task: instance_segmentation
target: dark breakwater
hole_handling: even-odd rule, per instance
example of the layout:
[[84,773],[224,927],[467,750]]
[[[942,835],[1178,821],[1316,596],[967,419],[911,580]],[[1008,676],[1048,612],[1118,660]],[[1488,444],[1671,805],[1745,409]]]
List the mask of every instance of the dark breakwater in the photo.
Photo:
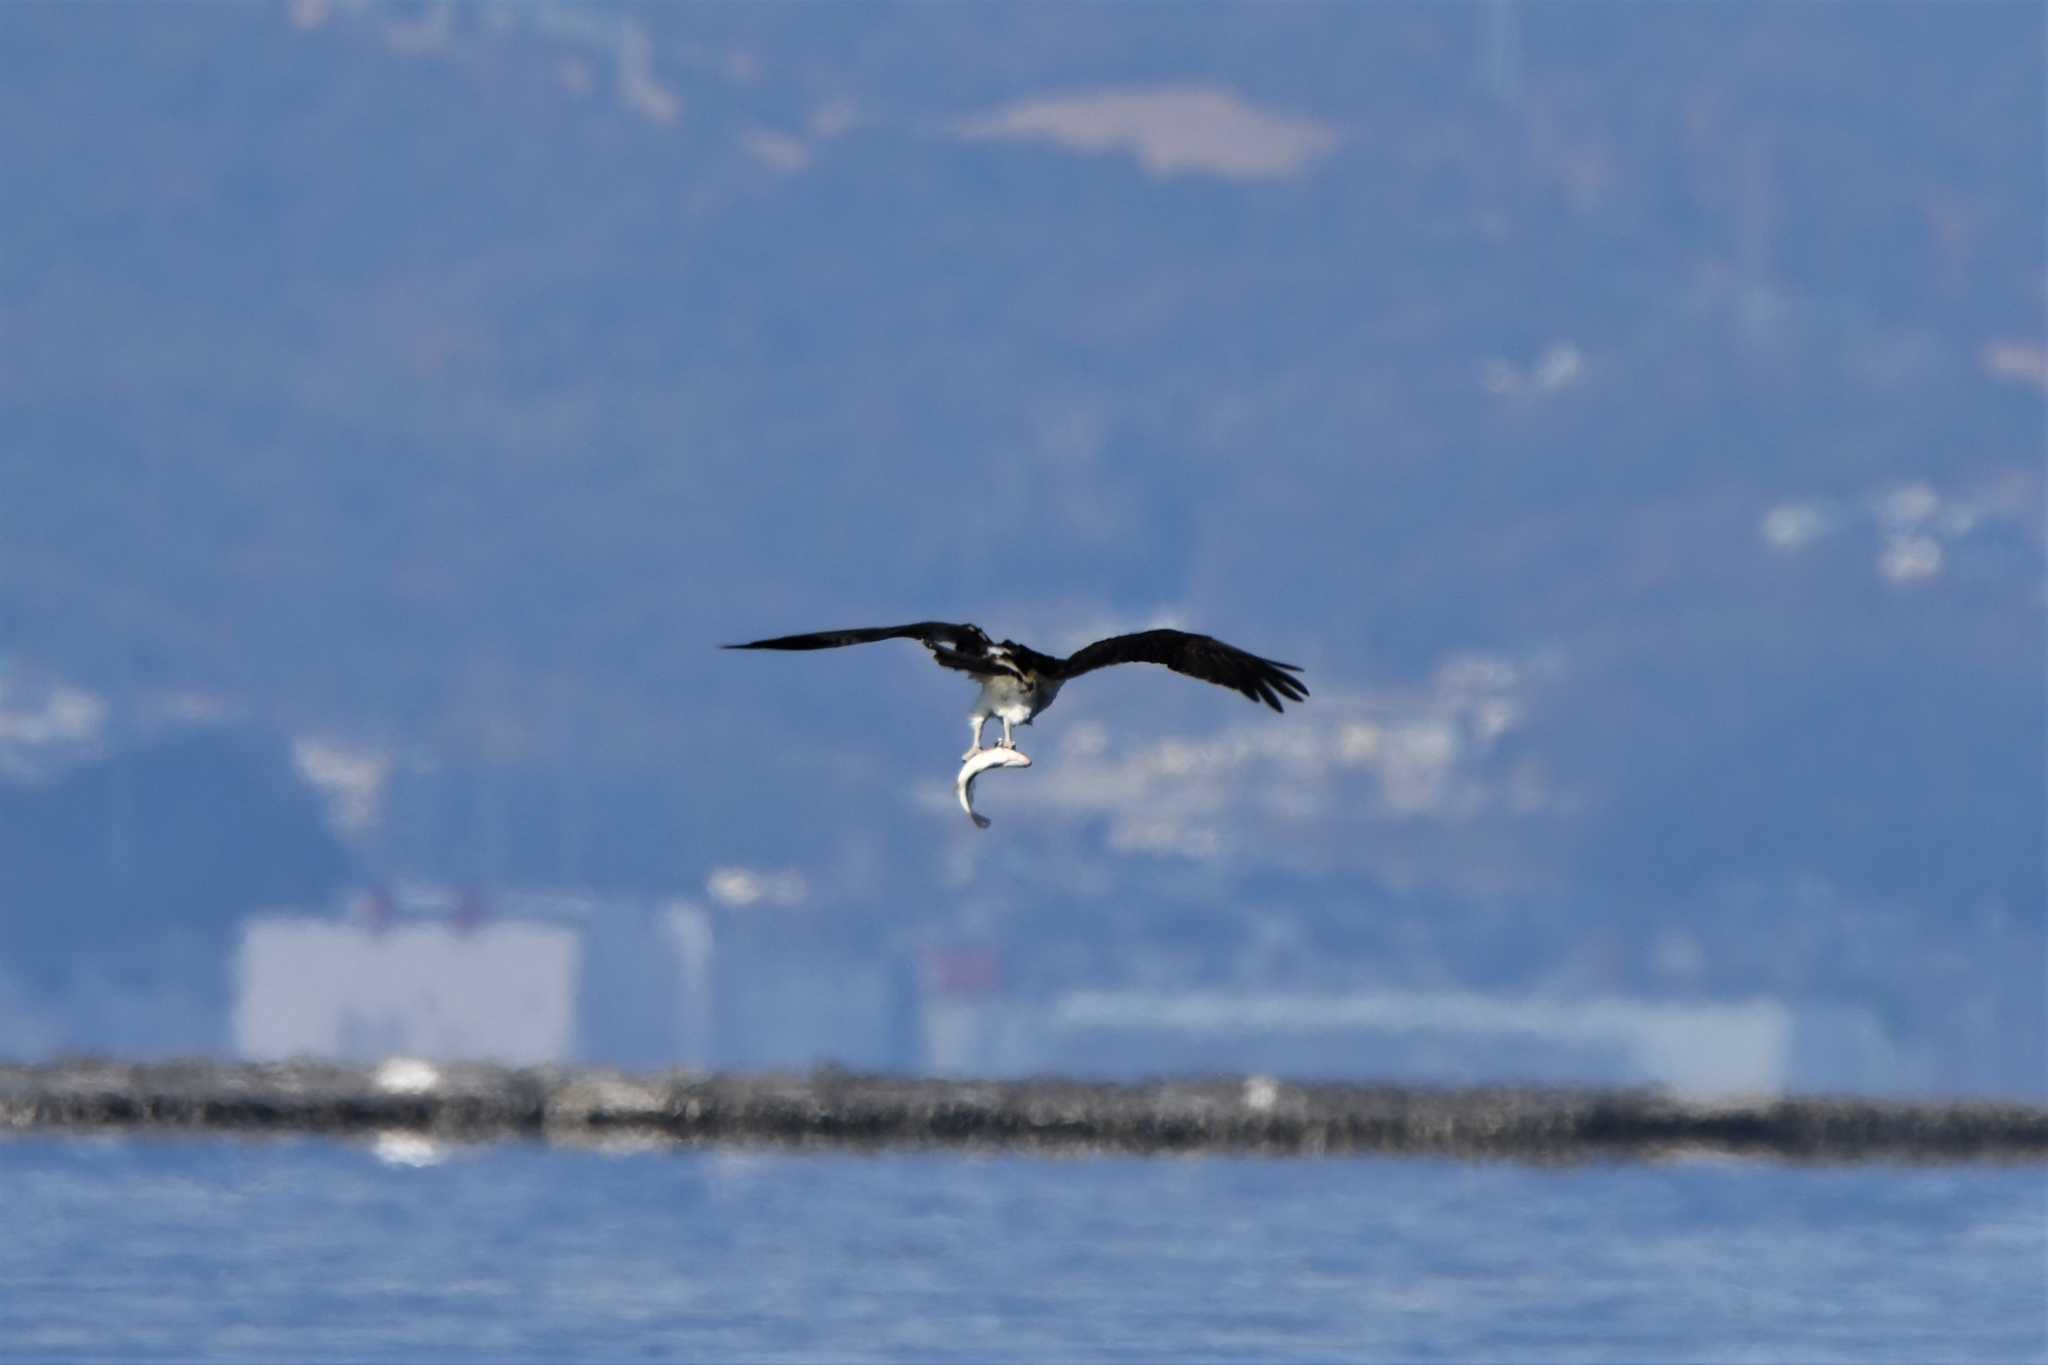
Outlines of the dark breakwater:
[[825,1069],[806,1075],[627,1074],[604,1070],[389,1061],[379,1066],[197,1061],[141,1064],[77,1060],[0,1068],[0,1132],[108,1131],[349,1136],[402,1131],[456,1141],[523,1139],[575,1144],[627,1139],[680,1144],[1001,1149],[1051,1154],[1250,1153],[1269,1155],[1398,1154],[1538,1161],[1649,1159],[1686,1151],[1801,1161],[2048,1162],[2048,1106],[1991,1101],[1900,1101],[1826,1097],[1697,1102],[1649,1092],[1524,1088],[1437,1089],[1230,1077],[1115,1084],[1053,1079],[986,1081],[865,1076]]

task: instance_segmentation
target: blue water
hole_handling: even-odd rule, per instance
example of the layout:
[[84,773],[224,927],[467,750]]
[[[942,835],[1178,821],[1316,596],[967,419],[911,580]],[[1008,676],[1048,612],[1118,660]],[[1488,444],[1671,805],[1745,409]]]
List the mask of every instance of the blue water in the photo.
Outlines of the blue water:
[[0,1359],[440,1360],[815,1359],[1989,1360],[2048,1360],[2048,1172],[2033,1169],[1790,1168],[1717,1162],[1552,1169],[1415,1160],[1032,1159],[913,1154],[862,1157],[732,1151],[609,1155],[514,1145],[432,1152],[302,1142],[0,1141]]

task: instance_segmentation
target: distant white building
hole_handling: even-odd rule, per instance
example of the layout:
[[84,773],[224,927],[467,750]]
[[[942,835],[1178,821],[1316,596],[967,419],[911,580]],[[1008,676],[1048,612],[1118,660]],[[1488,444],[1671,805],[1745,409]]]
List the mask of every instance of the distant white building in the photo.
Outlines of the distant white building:
[[395,1056],[533,1064],[565,1060],[574,1053],[582,934],[568,925],[509,922],[462,927],[448,922],[415,922],[382,926],[329,918],[274,916],[251,920],[244,929],[233,1031],[239,1054],[260,1059],[311,1057],[364,1062]]
[[1911,1090],[1929,1080],[1898,1052],[1868,1011],[1772,999],[1670,1001],[1621,997],[1515,998],[1454,991],[1412,992],[1382,990],[1332,995],[1219,991],[1093,991],[1070,994],[1053,1003],[1043,1020],[1040,1066],[1084,1071],[1144,1056],[1157,1071],[1265,1072],[1296,1077],[1443,1084],[1517,1083],[1652,1086],[1695,1097],[1772,1094],[1815,1088],[1884,1093]]
[[482,899],[442,888],[414,887],[357,897],[345,915],[276,913],[247,920],[238,956],[233,1038],[238,1054],[259,1059],[302,1057],[367,1062],[398,1056],[526,1065],[583,1061],[647,1070],[674,1067],[802,1070],[829,1061],[861,1070],[917,1065],[916,986],[897,955],[863,956],[808,947],[753,913],[720,911],[686,900],[662,903],[519,891]]
[[1050,995],[1009,989],[995,951],[957,944],[912,955],[812,942],[751,902],[742,908],[532,894],[497,896],[489,907],[449,891],[415,889],[394,898],[363,897],[347,916],[276,914],[246,924],[233,1025],[236,1050],[251,1058],[312,1057],[371,1063],[395,1056],[524,1064],[593,1062],[640,1069],[804,1070],[828,1061],[853,1069],[991,1076],[1062,1074],[1108,1078],[1230,1073],[1426,1084],[1647,1085],[1701,1098],[1817,1089],[1907,1094],[1937,1083],[1928,1059],[1897,1046],[1867,1008],[1772,999],[1680,1000],[1608,996],[1516,998],[1453,990],[1313,993],[1233,990],[1093,990]]

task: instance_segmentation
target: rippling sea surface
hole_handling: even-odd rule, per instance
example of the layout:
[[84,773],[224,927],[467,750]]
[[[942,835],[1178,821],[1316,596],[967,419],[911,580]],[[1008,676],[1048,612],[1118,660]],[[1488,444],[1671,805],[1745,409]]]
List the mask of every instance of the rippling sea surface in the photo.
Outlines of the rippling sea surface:
[[2039,1168],[1800,1168],[1720,1162],[1547,1168],[1424,1160],[1092,1159],[714,1151],[607,1154],[516,1145],[471,1148],[89,1138],[0,1142],[0,1359],[446,1360],[815,1359],[1988,1360],[2048,1359],[2048,1173]]

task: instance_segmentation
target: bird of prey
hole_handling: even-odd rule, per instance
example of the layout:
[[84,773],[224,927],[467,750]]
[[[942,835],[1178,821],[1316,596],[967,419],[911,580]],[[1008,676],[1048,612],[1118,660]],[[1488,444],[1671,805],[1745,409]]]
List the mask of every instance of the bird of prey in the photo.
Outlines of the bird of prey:
[[1014,749],[1013,726],[1031,724],[1035,716],[1050,706],[1067,681],[1112,664],[1151,663],[1234,690],[1279,712],[1283,700],[1300,703],[1309,691],[1295,675],[1299,666],[1262,658],[1205,635],[1170,629],[1156,629],[1102,639],[1065,658],[1040,653],[1013,641],[994,642],[977,625],[922,622],[903,625],[793,635],[722,647],[729,649],[816,650],[894,639],[915,639],[928,648],[939,665],[965,673],[980,683],[981,693],[969,717],[974,741],[962,758],[970,759],[982,751],[983,728],[992,717],[1001,721],[1003,733],[999,748]]

